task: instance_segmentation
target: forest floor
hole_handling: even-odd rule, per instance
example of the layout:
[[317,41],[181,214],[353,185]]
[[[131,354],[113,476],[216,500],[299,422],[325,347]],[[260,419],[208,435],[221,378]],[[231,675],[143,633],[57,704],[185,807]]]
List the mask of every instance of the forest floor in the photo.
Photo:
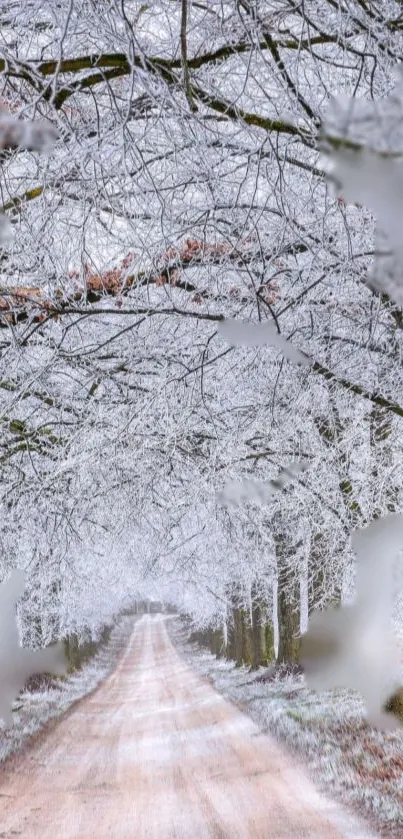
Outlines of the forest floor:
[[29,746],[32,740],[42,736],[49,726],[82,698],[92,692],[114,668],[127,643],[133,628],[133,617],[126,616],[121,618],[112,631],[108,642],[79,670],[64,678],[56,677],[52,679],[37,679],[38,687],[35,691],[31,688],[22,691],[13,705],[13,726],[5,730],[0,722],[0,767],[12,756]]
[[173,645],[166,629],[172,618],[146,615],[135,623],[129,643],[114,672],[89,696],[82,700],[52,728],[38,745],[8,762],[0,774],[1,821],[0,838],[21,836],[27,839],[161,839],[359,839],[369,839],[377,835],[343,807],[318,792],[298,759],[290,756],[273,738],[263,734],[252,720],[214,690],[209,680],[198,674]]
[[232,662],[217,658],[188,640],[189,632],[177,620],[172,626],[172,634],[184,655],[201,674],[209,678],[217,690],[248,714],[263,732],[268,732],[306,763],[310,775],[325,793],[352,807],[375,826],[379,836],[389,839],[403,839],[403,730],[391,733],[377,731],[367,724],[360,695],[352,691],[342,690],[317,693],[306,689],[303,675],[290,673],[280,668],[275,672],[262,669],[254,672],[246,667],[237,668]]

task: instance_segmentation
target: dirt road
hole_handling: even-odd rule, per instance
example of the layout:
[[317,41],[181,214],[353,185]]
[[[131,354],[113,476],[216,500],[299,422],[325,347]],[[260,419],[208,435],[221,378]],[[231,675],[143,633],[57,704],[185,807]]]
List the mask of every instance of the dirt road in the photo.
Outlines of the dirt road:
[[186,666],[169,640],[163,616],[144,616],[136,625],[128,648],[117,669],[105,683],[50,732],[43,743],[0,778],[0,837],[33,839],[227,839],[369,839],[374,836],[341,808],[318,794],[303,772],[270,738],[261,734],[253,722],[215,692],[212,687]]

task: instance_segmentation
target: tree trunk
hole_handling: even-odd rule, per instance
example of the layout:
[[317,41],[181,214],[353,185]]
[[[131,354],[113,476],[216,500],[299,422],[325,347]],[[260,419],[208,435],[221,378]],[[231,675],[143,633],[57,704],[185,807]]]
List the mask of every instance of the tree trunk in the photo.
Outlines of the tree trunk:
[[323,534],[317,533],[312,537],[311,548],[308,560],[308,616],[320,606],[324,591],[324,579],[323,562],[321,558],[321,548],[323,540]]
[[274,627],[271,621],[265,624],[264,628],[265,642],[266,658],[268,663],[275,660],[274,634]]
[[277,659],[277,663],[299,663],[301,637],[300,628],[300,608],[299,597],[292,596],[284,590],[283,586],[279,582],[278,593],[278,615],[279,637],[279,646]]
[[233,622],[230,622],[227,628],[227,638],[226,657],[228,660],[235,661],[236,657],[235,640],[235,630]]
[[273,523],[274,527],[274,538],[276,550],[278,577],[277,588],[277,610],[279,641],[277,663],[299,663],[301,636],[300,626],[301,616],[300,599],[301,601],[300,582],[297,570],[290,566],[289,559],[294,562],[293,556],[295,548],[291,541],[288,530],[279,514]]
[[256,669],[267,664],[267,650],[265,632],[265,617],[261,602],[258,595],[252,589],[252,668]]
[[79,655],[79,645],[78,636],[76,633],[72,633],[65,639],[64,643],[65,651],[68,663],[68,672],[72,672],[79,668],[79,664],[80,660]]
[[223,634],[222,629],[219,628],[211,631],[211,635],[210,650],[217,658],[221,657],[223,649]]
[[242,609],[238,607],[233,607],[233,619],[234,641],[234,659],[237,667],[242,666],[243,660],[243,622]]
[[242,609],[242,663],[248,665],[252,664],[253,648],[252,626],[249,611],[248,613]]

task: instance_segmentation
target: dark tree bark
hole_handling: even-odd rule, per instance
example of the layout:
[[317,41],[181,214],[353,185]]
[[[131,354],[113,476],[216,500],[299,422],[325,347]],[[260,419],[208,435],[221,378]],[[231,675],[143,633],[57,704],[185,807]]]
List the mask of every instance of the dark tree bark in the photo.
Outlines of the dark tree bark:
[[211,631],[210,644],[210,650],[212,654],[219,658],[223,655],[224,647],[224,640],[223,633],[222,629],[218,628]]
[[266,627],[265,622],[265,613],[259,595],[254,586],[252,589],[252,658],[251,662],[253,670],[267,664],[267,652],[265,632]]
[[274,634],[274,627],[271,621],[266,623],[264,628],[265,632],[265,645],[267,662],[269,663],[275,660]]
[[235,654],[234,659],[237,666],[241,666],[243,662],[243,622],[242,609],[236,606],[237,607],[233,607],[233,615],[234,637],[234,650]]
[[277,663],[299,663],[300,647],[301,642],[300,623],[300,604],[299,581],[296,581],[294,593],[290,593],[289,590],[279,583],[278,590],[278,615],[279,637],[279,646],[277,659]]

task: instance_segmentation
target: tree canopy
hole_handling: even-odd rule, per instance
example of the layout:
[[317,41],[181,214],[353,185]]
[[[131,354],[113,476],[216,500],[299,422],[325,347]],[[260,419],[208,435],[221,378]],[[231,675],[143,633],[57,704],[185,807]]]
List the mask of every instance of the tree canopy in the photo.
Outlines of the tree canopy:
[[[327,0],[300,4],[291,0],[163,0],[149,4],[131,0],[6,0],[0,11],[0,84],[1,208],[5,233],[0,252],[1,530],[3,577],[14,567],[25,567],[30,581],[24,614],[38,617],[25,631],[45,642],[73,630],[96,629],[136,597],[164,597],[192,615],[201,626],[220,626],[238,603],[248,610],[258,600],[272,617],[280,594],[303,625],[307,609],[353,592],[353,567],[349,536],[353,528],[402,507],[402,308],[393,295],[370,279],[379,249],[372,210],[342,188],[328,162],[337,153],[359,168],[364,152],[397,163],[402,152],[401,121],[394,67],[402,60],[402,5],[394,0]],[[267,502],[221,507],[216,496],[228,480],[270,480],[295,459],[310,467]],[[303,367],[286,357],[278,346],[233,346],[220,334],[219,325],[225,318],[268,324],[311,362]]]

